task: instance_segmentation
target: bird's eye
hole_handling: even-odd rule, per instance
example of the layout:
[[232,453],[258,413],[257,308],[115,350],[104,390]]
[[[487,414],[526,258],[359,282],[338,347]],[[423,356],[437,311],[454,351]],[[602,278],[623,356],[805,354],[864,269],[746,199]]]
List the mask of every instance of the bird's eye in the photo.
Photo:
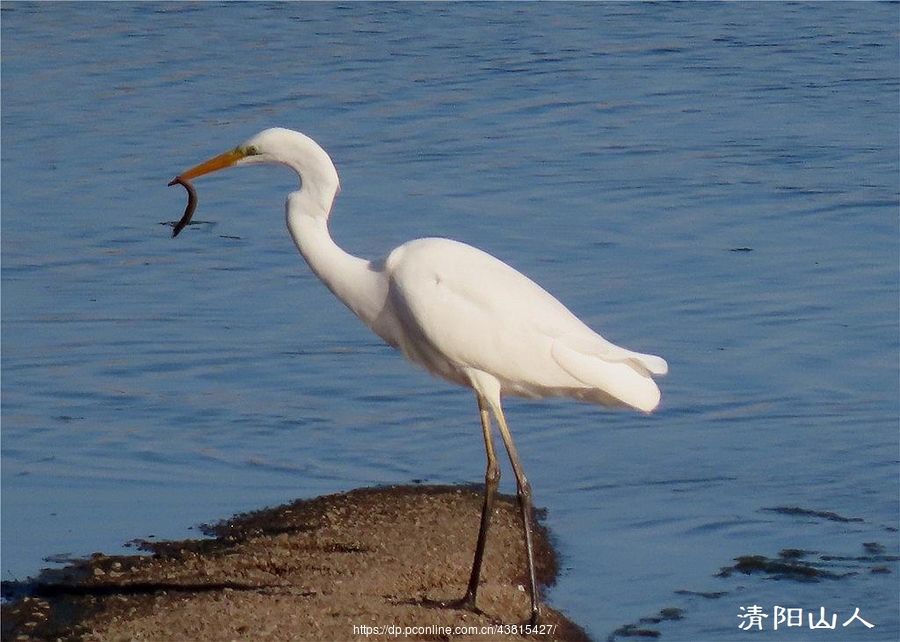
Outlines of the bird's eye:
[[242,149],[245,156],[252,156],[259,155],[260,152],[258,146],[254,145],[248,145]]

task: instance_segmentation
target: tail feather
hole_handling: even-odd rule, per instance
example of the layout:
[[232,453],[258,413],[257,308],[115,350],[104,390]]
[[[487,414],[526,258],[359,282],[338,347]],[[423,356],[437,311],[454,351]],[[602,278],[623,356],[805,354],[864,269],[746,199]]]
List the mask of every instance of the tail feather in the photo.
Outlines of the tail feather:
[[668,365],[666,361],[659,356],[639,353],[632,353],[632,357],[628,360],[640,365],[643,368],[650,374],[660,376],[665,376],[668,372]]
[[586,386],[595,390],[596,394],[586,393],[584,397],[606,405],[620,405],[610,403],[614,400],[620,403],[649,413],[658,406],[660,399],[660,391],[650,374],[664,374],[667,370],[667,363],[659,357],[622,350],[625,358],[614,360],[610,360],[575,350],[559,342],[555,342],[551,351],[553,358],[562,369]]

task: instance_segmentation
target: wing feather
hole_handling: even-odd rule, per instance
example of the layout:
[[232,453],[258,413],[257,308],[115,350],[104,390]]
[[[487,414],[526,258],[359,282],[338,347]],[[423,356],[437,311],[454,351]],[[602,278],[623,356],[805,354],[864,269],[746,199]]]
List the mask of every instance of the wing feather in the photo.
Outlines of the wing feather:
[[389,296],[394,315],[403,326],[401,349],[408,358],[432,373],[458,383],[467,384],[467,370],[479,370],[498,378],[505,393],[537,397],[568,395],[607,405],[625,405],[649,411],[659,403],[659,390],[650,374],[665,374],[668,365],[660,357],[638,353],[616,346],[597,334],[544,289],[508,265],[473,247],[445,239],[422,239],[405,244],[390,254],[385,263],[392,279]]

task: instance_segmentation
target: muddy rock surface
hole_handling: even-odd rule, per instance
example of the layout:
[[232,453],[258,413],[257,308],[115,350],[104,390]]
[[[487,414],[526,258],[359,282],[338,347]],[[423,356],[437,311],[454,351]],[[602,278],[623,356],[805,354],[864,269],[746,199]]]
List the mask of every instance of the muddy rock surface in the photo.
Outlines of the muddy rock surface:
[[[244,515],[204,529],[210,539],[140,543],[148,554],[116,557],[99,554],[63,569],[44,572],[38,579],[4,585],[5,593],[16,598],[3,606],[2,640],[83,640],[92,642],[130,640],[480,640],[507,639],[588,640],[584,632],[545,604],[540,628],[522,633],[529,615],[524,549],[515,498],[499,496],[487,544],[478,597],[479,614],[452,606],[465,592],[477,535],[482,497],[478,488],[408,486],[358,490],[297,502]],[[553,582],[558,567],[544,527],[535,525],[538,580],[545,587]]]

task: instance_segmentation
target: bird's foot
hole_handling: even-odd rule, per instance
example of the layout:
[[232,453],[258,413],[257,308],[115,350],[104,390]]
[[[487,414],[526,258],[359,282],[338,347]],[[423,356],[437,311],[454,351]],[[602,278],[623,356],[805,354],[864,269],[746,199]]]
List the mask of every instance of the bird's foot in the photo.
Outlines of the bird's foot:
[[485,615],[485,613],[477,607],[475,597],[468,594],[461,599],[449,600],[437,600],[425,598],[417,601],[420,605],[431,608],[451,609],[458,610],[467,610],[479,615]]
[[[430,608],[438,608],[464,610],[472,612],[478,615],[487,615],[476,605],[476,598],[474,594],[467,593],[462,598],[453,600],[442,600],[424,599],[417,601],[417,603]],[[541,603],[533,603],[530,617],[527,622],[529,626],[536,626],[542,623],[544,619],[541,608]]]
[[463,598],[457,600],[453,600],[447,603],[447,606],[451,608],[462,609],[481,615],[485,614],[477,607],[475,594],[467,592]]

